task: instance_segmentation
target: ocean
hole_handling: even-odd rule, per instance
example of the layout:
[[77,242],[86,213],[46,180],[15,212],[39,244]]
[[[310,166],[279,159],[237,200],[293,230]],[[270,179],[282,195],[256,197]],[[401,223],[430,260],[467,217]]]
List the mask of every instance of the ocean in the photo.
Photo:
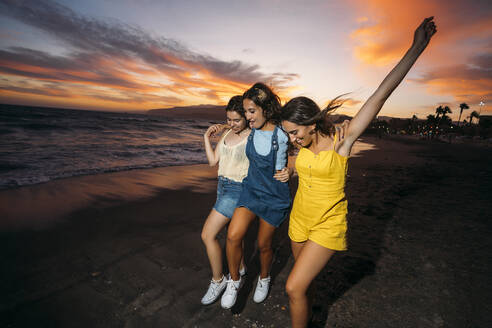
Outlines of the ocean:
[[184,119],[174,119],[152,115],[31,107],[0,105],[0,189],[7,189],[36,184],[62,178],[144,168],[149,168],[206,163],[207,161],[203,145],[203,132],[215,121]]

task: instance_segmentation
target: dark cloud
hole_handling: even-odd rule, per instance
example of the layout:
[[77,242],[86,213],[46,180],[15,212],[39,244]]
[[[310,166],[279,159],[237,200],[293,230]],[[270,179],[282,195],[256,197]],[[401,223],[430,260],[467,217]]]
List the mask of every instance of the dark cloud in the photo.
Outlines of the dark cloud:
[[47,96],[68,97],[72,97],[71,93],[64,90],[52,89],[31,88],[12,86],[0,86],[0,90],[9,91],[13,91],[19,93],[39,95]]
[[[2,0],[0,4],[0,12],[5,15],[37,28],[63,41],[72,48],[73,53],[66,57],[57,57],[35,50],[21,48],[12,49],[0,52],[0,59],[13,59],[17,56],[16,61],[32,65],[62,69],[86,69],[95,67],[90,59],[101,57],[108,58],[137,59],[165,74],[176,74],[187,72],[196,72],[204,69],[215,77],[236,82],[249,84],[259,81],[272,81],[276,83],[284,83],[291,80],[292,75],[279,73],[275,77],[260,72],[260,67],[238,61],[223,61],[213,57],[194,52],[177,41],[162,37],[153,36],[136,26],[131,25],[112,19],[95,19],[78,14],[69,8],[49,0],[26,1]],[[123,86],[132,87],[131,84],[106,76],[100,72],[95,72],[102,75],[102,80],[108,83],[122,83]]]
[[12,48],[9,50],[0,50],[0,73],[20,76],[44,80],[90,83],[116,87],[131,88],[140,88],[139,84],[135,83],[128,79],[119,78],[114,71],[97,63],[97,57],[91,56],[87,56],[87,54],[73,54],[69,57],[54,56],[45,52],[23,48]]
[[475,67],[482,70],[487,71],[492,71],[492,53],[488,54],[485,54],[476,56],[472,59],[471,64]]
[[281,85],[286,84],[294,80],[299,78],[300,76],[299,74],[291,73],[284,73],[276,72],[278,73],[274,73],[266,80],[275,85]]
[[465,102],[469,104],[477,104],[481,101],[488,103],[492,100],[491,86],[492,76],[492,54],[485,53],[471,58],[464,64],[453,65],[451,66],[437,67],[424,74],[421,78],[411,80],[413,81],[424,84],[441,94],[449,94],[453,96],[457,102]]
[[422,78],[416,79],[414,81],[425,83],[432,80],[439,79],[446,79],[450,78],[455,79],[469,80],[492,79],[492,54],[483,54],[472,58],[465,64],[456,65],[436,68],[426,73]]
[[71,59],[64,57],[52,55],[41,51],[20,47],[11,47],[8,51],[4,50],[0,50],[0,58],[2,61],[13,62],[11,63],[18,62],[26,65],[63,70],[74,69],[83,69],[87,68],[87,64],[84,60],[85,65],[80,65],[81,61],[75,55]]

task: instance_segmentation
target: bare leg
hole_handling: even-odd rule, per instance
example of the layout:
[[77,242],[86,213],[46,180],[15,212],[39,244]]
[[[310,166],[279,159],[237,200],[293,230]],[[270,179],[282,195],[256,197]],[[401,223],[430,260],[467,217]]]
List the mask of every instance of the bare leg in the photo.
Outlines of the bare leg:
[[241,255],[243,256],[241,256],[240,267],[238,268],[243,269],[245,268],[244,255],[244,240],[243,238],[242,245],[242,251]]
[[260,258],[261,268],[260,277],[261,279],[269,277],[272,261],[273,255],[272,246],[271,248],[273,236],[276,228],[260,218],[259,222],[258,237],[258,245],[260,253]]
[[296,261],[299,254],[303,248],[306,242],[297,242],[291,241],[291,248],[294,259]]
[[290,311],[292,324],[292,328],[306,327],[308,322],[310,310],[309,307],[309,300],[307,294],[308,289],[314,279],[327,263],[335,251],[319,245],[309,239],[298,253],[296,261],[286,283],[286,290],[289,296]]
[[249,226],[256,216],[255,214],[248,209],[243,207],[240,207],[235,210],[229,226],[228,231],[226,247],[226,251],[230,275],[233,280],[236,281],[240,279],[239,268],[243,255],[243,240]]
[[[315,292],[314,287],[314,282],[312,282],[309,287],[306,293],[308,300],[308,321],[312,316],[312,306],[314,299]],[[294,259],[296,261],[298,256],[302,250],[306,242],[297,242],[291,241],[291,247]]]
[[204,224],[201,235],[202,240],[205,245],[212,271],[212,276],[214,280],[219,280],[223,277],[222,262],[222,250],[219,243],[217,239],[217,235],[224,227],[229,221],[229,219],[214,209],[212,209]]

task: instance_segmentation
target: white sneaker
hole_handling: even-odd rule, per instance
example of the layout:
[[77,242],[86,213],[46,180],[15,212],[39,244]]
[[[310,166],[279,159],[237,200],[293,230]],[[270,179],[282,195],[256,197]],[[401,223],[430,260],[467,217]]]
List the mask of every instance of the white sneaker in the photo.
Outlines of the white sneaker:
[[227,286],[225,291],[221,299],[221,304],[222,308],[227,309],[231,308],[235,303],[236,301],[238,292],[241,287],[242,283],[242,279],[241,278],[237,281],[232,280],[232,278],[227,281]]
[[215,281],[212,279],[210,283],[209,287],[206,293],[201,300],[202,305],[207,305],[211,304],[217,300],[217,299],[227,286],[227,279],[223,276],[221,280],[222,281]]
[[247,271],[246,266],[243,266],[243,268],[239,270],[239,273],[242,278],[246,273]]
[[269,275],[269,277],[262,279],[259,276],[258,280],[253,299],[255,303],[259,303],[263,302],[266,298],[269,290],[271,277]]

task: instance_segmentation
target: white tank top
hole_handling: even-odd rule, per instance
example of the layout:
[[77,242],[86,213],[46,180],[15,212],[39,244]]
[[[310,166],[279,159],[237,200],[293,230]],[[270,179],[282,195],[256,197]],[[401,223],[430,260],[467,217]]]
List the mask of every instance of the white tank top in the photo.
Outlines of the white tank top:
[[247,176],[249,165],[249,161],[246,155],[246,146],[248,138],[246,137],[241,141],[239,143],[232,146],[225,145],[225,140],[227,136],[232,130],[229,130],[220,141],[218,145],[220,157],[219,162],[218,175],[222,176],[237,182],[241,182]]

